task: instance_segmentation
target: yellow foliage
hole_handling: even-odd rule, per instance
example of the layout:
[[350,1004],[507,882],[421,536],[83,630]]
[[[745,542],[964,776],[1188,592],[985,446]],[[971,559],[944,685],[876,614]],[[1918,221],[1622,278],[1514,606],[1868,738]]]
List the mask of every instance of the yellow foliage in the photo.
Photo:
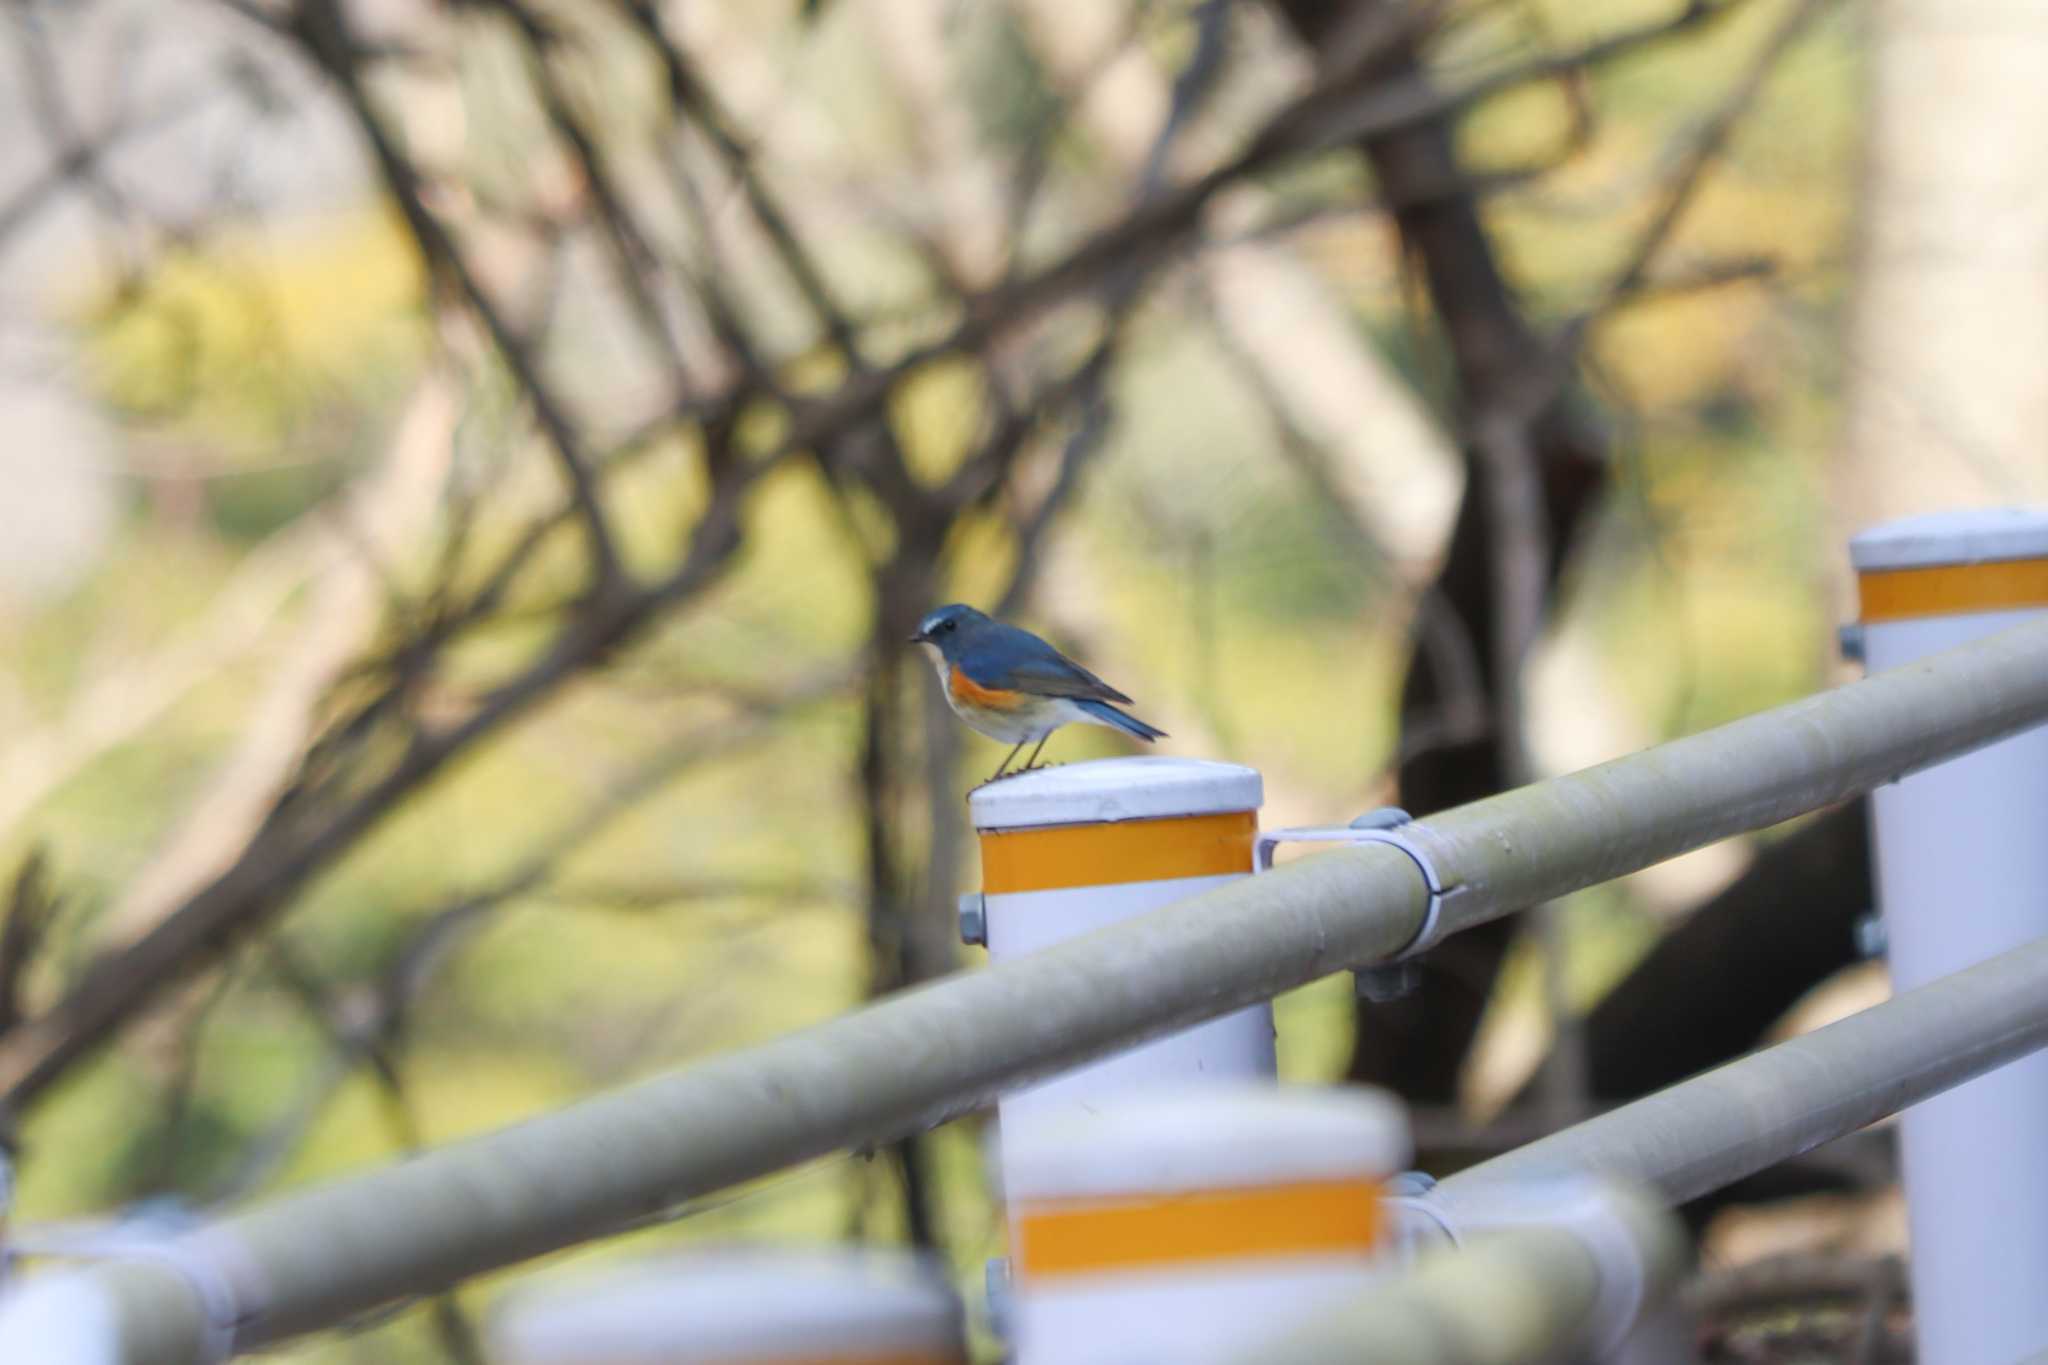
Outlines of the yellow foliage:
[[1574,113],[1566,92],[1553,82],[1519,86],[1481,105],[1459,129],[1459,143],[1470,174],[1542,164],[1565,147],[1573,135]]
[[1620,384],[1635,402],[1658,407],[1694,402],[1712,395],[1727,383],[1753,330],[1767,320],[1768,304],[1758,291],[1741,284],[1706,292],[1664,298],[1614,313],[1599,328],[1595,348],[1604,374]]
[[989,606],[1008,583],[1015,569],[1017,546],[1004,518],[994,513],[968,513],[957,523],[946,548],[947,585],[943,597]]
[[889,410],[893,428],[913,476],[928,485],[937,484],[955,471],[972,447],[983,422],[983,383],[979,365],[967,357],[951,357],[920,367],[895,387],[890,396]]
[[202,249],[168,253],[155,271],[124,292],[103,284],[90,290],[77,311],[90,330],[90,353],[107,396],[119,406],[181,420],[243,452],[261,449],[284,434],[292,423],[378,370],[396,370],[421,350],[424,330],[417,313],[422,281],[415,252],[390,214],[366,209],[269,229],[222,231]]

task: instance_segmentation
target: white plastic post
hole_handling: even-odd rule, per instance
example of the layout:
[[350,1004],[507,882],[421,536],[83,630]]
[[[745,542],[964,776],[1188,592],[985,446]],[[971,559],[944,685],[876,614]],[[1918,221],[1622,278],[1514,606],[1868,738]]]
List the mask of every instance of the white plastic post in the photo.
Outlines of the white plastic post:
[[[1902,1154],[1911,1241],[1911,1272],[1919,1359],[1936,1362],[1995,1362],[2048,1347],[2048,1054],[2037,1053],[1907,1110],[1902,1118]],[[2048,934],[2048,729],[2037,728],[1879,788],[1872,796],[1875,871],[1894,988],[1906,991]],[[1864,657],[1873,673],[2006,628],[2048,610],[2048,510],[2005,509],[1935,514],[1887,524],[1855,536],[1850,549],[1859,578]]]
[[866,1248],[791,1248],[725,1248],[660,1257],[573,1274],[511,1291],[494,1309],[487,1328],[491,1359],[509,1365],[726,1365],[803,1361],[824,1365],[961,1365],[967,1359],[959,1303],[934,1266],[909,1254]]
[[[1248,876],[1263,784],[1256,770],[1236,765],[1178,758],[1149,757],[1102,760],[1039,770],[986,785],[972,793],[969,805],[980,843],[986,942],[992,961],[1003,962]],[[1003,1129],[1086,1108],[1146,1086],[1217,1080],[1271,1080],[1276,1071],[1271,1007],[1262,1003],[1122,1053],[1001,1099],[999,1111]]]
[[4,1288],[11,1266],[11,1259],[9,1255],[9,1221],[13,1208],[15,1188],[14,1183],[13,1154],[0,1146],[0,1288]]
[[1409,1157],[1407,1125],[1398,1104],[1375,1090],[1205,1084],[1048,1118],[1011,1135],[1004,1157],[1012,1241],[1011,1321],[1019,1365],[1130,1365],[1135,1362],[1218,1365],[1277,1335],[1303,1314],[1329,1307],[1363,1291],[1379,1267],[1388,1229],[1381,1186]]

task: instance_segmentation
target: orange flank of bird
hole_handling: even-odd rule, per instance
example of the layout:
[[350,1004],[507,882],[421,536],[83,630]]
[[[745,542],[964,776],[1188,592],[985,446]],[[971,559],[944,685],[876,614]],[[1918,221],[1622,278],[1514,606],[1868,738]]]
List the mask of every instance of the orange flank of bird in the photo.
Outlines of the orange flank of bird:
[[949,675],[949,689],[953,698],[961,704],[1001,711],[1012,711],[1024,704],[1029,698],[1021,691],[997,688],[985,688],[976,683],[959,667],[953,666]]

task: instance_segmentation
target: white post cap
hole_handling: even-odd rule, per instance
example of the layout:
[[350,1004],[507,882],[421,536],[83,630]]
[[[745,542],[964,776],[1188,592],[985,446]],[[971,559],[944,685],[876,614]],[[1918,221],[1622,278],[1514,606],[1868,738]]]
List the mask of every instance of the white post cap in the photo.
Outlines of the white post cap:
[[1378,1181],[1391,1176],[1409,1161],[1411,1146],[1405,1110],[1390,1094],[1371,1088],[1261,1085],[1216,1082],[1190,1087],[1144,1091],[1086,1114],[1066,1115],[1023,1125],[1005,1135],[1004,1191],[1010,1200],[1067,1199],[1251,1187],[1360,1178]]
[[1085,824],[1257,810],[1264,798],[1259,771],[1240,765],[1188,758],[1157,756],[1097,760],[1040,769],[996,781],[975,790],[968,799],[973,822],[978,830]]
[[964,1359],[960,1305],[954,1294],[928,1259],[876,1248],[727,1248],[662,1256],[550,1278],[546,1283],[513,1290],[493,1309],[488,1332],[492,1357],[511,1365],[666,1365],[796,1358],[821,1361],[899,1355],[942,1360]]
[[2048,557],[2048,507],[2005,507],[1951,510],[1903,518],[1867,529],[1850,539],[1851,562],[1858,571],[1880,571]]

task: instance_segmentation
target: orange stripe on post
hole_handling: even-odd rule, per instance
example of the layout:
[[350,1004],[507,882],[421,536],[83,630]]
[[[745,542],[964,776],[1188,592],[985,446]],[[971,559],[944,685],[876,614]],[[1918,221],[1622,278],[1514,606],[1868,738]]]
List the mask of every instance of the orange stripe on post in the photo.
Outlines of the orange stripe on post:
[[1196,1262],[1369,1253],[1378,1241],[1383,1220],[1379,1185],[1356,1178],[1115,1200],[1064,1201],[1022,1206],[1015,1232],[1017,1274],[1022,1278],[1042,1278]]
[[983,893],[998,894],[1245,873],[1250,873],[1257,812],[1246,811],[1155,819],[986,831],[980,834]]
[[1859,575],[1860,617],[1866,623],[1945,615],[1957,615],[2048,606],[2048,558],[1865,571]]

